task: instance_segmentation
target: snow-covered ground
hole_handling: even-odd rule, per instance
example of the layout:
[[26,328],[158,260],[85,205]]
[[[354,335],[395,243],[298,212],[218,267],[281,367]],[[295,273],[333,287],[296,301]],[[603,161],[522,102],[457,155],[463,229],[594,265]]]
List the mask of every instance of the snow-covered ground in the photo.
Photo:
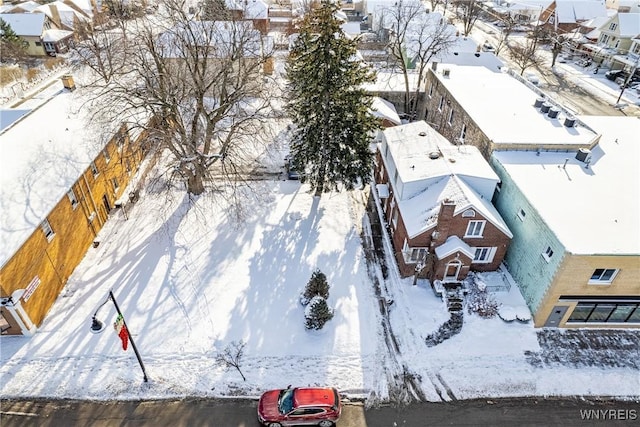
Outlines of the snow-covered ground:
[[[226,207],[203,196],[191,205],[180,194],[148,191],[128,212],[128,221],[118,212],[98,236],[101,245],[89,250],[35,336],[1,338],[0,394],[5,397],[39,397],[93,399],[141,399],[195,396],[256,396],[266,389],[291,385],[331,384],[352,397],[369,398],[372,403],[390,398],[394,385],[389,381],[400,367],[415,378],[428,401],[497,396],[551,395],[610,395],[637,398],[640,384],[637,368],[621,367],[534,366],[526,355],[540,350],[533,324],[481,318],[466,312],[462,332],[439,345],[427,348],[424,339],[449,317],[444,304],[424,281],[413,287],[411,279],[399,279],[392,265],[382,296],[394,302],[389,306],[389,325],[401,351],[395,355],[386,342],[382,315],[366,263],[360,233],[366,226],[363,191],[332,193],[314,199],[299,182],[281,180],[256,182],[255,191],[263,196],[248,202],[246,218],[240,223],[228,217]],[[325,272],[331,285],[329,305],[335,309],[335,316],[321,331],[306,331],[298,296],[315,267]],[[112,326],[116,316],[114,305],[105,299],[112,289],[145,365],[149,380],[146,384],[131,345],[125,353]],[[247,343],[240,367],[247,381],[236,371],[217,364],[215,357],[234,341]],[[515,308],[524,304],[515,286],[509,291],[492,293],[496,299]],[[101,334],[90,333],[91,317],[98,308],[97,317],[108,324]],[[480,277],[487,284],[504,284],[504,274],[492,273]]]

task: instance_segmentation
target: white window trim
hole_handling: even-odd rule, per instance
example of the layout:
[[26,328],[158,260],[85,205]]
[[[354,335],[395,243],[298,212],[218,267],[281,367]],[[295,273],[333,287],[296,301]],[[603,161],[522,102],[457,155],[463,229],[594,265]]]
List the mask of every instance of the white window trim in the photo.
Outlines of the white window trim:
[[602,285],[606,286],[611,285],[619,272],[619,269],[609,269],[605,268],[602,270],[614,270],[614,272],[610,279],[606,280],[592,279],[590,278],[587,283],[589,285]]
[[[545,251],[546,252],[541,253],[542,257],[544,258],[547,263],[549,263],[554,253],[553,249],[549,246],[548,246]],[[549,251],[551,251],[551,255],[548,255]]]
[[[484,229],[486,225],[486,220],[472,220],[468,223],[464,238],[481,238],[483,237]],[[480,229],[478,234],[469,234],[470,228],[473,226],[471,225],[476,223],[480,223],[481,225]]]
[[526,216],[526,212],[522,209],[520,209],[517,214],[517,217],[522,221],[524,221]]
[[453,107],[450,111],[447,122],[451,127],[453,123],[454,113]]
[[108,152],[107,148],[104,148],[103,151],[103,155],[107,164],[110,162],[111,158],[111,157]]
[[41,223],[41,228],[48,242],[51,242],[54,237],[55,237],[55,233],[50,224],[47,218]]
[[[473,264],[487,264],[493,262],[497,248],[498,247],[473,247],[471,248],[474,254],[474,258],[472,261]],[[475,254],[477,250],[486,250],[486,255],[484,259],[480,259],[476,260],[475,258]]]
[[442,112],[443,111],[444,103],[444,98],[445,97],[441,96],[438,108],[438,110]]
[[392,213],[392,220],[393,228],[396,229],[399,215],[399,211],[398,209],[394,209]]
[[95,163],[96,162],[91,162],[90,168],[93,176],[94,178],[98,176],[99,176],[100,172]]
[[462,214],[462,217],[465,218],[474,218],[476,213],[475,210],[470,208],[470,209],[465,210]]
[[75,210],[79,204],[78,200],[73,189],[70,189],[67,193],[67,197],[68,197],[73,209]]

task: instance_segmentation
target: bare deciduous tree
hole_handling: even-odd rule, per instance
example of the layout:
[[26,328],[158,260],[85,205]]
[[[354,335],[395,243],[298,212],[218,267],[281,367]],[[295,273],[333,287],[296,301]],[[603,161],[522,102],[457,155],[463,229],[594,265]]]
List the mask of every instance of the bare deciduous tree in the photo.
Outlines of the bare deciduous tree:
[[478,0],[456,0],[452,2],[455,6],[457,18],[463,25],[463,34],[468,37],[482,11],[482,2]]
[[245,377],[241,370],[242,359],[244,355],[244,351],[246,344],[243,340],[238,341],[234,341],[227,345],[224,350],[216,355],[216,362],[224,366],[229,369],[234,368],[239,372],[243,379],[243,381],[247,381]]
[[524,71],[532,66],[539,65],[541,61],[540,57],[537,51],[537,43],[536,39],[527,39],[524,44],[518,43],[512,45],[509,49],[509,56],[520,71],[519,75],[523,75]]
[[[393,61],[394,67],[399,67],[404,77],[405,87],[404,112],[414,119],[417,115],[419,94],[424,82],[428,65],[435,56],[447,53],[456,42],[455,29],[447,24],[443,17],[438,13],[427,13],[421,3],[409,0],[404,0],[397,3],[384,11],[384,24],[390,33],[388,48]],[[411,87],[409,73],[416,73],[415,87]]]
[[219,183],[237,185],[251,161],[256,137],[263,133],[263,125],[271,109],[270,104],[276,86],[265,71],[272,60],[271,41],[254,28],[250,20],[205,21],[195,20],[181,0],[161,0],[158,14],[96,29],[87,29],[87,40],[77,45],[75,59],[89,71],[91,79],[85,89],[93,96],[92,107],[96,117],[103,117],[110,121],[127,122],[146,130],[158,147],[171,152],[172,164],[167,173],[169,182],[182,182],[189,194],[198,195],[204,192],[207,184],[213,187]]

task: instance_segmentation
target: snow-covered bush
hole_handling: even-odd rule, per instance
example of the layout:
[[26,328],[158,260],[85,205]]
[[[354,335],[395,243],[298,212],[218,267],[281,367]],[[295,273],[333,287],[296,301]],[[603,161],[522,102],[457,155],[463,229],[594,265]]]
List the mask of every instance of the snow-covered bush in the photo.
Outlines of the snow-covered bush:
[[333,318],[333,310],[329,308],[325,298],[317,294],[316,296],[312,297],[309,303],[305,309],[305,325],[306,329],[313,329],[318,330],[322,328],[326,322]]
[[300,301],[302,305],[306,306],[310,302],[312,298],[318,295],[319,296],[326,300],[329,296],[329,285],[327,281],[326,275],[317,268],[313,273],[300,297]]
[[467,310],[469,314],[475,313],[476,314],[483,318],[493,318],[498,314],[499,304],[487,290],[483,282],[477,283],[475,282],[469,287],[470,291],[467,300]]

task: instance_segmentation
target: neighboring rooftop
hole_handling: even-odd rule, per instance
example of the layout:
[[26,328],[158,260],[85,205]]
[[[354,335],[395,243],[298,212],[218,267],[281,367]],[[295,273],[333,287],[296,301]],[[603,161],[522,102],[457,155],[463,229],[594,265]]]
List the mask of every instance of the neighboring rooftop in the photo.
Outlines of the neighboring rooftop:
[[[495,150],[524,148],[533,149],[541,146],[551,149],[567,149],[590,148],[597,142],[599,135],[587,127],[578,124],[570,127],[563,125],[564,119],[570,116],[566,111],[560,110],[556,118],[551,118],[533,106],[541,96],[523,83],[506,73],[496,73],[483,67],[463,66],[448,64],[439,64],[435,75],[487,137],[492,141]],[[449,71],[446,77],[441,73],[445,68]]]
[[602,134],[599,144],[593,149],[589,166],[575,158],[576,153],[542,152],[538,155],[534,152],[516,151],[493,152],[493,156],[500,163],[531,204],[569,252],[576,254],[640,254],[640,149],[638,137],[640,133],[640,119],[635,117],[616,117],[582,116],[583,120]]
[[75,94],[64,89],[61,80],[57,81],[15,106],[0,110],[0,134],[2,140],[0,162],[0,244],[0,265],[4,265],[48,215],[104,147],[99,132],[90,127],[80,109],[80,103]]

